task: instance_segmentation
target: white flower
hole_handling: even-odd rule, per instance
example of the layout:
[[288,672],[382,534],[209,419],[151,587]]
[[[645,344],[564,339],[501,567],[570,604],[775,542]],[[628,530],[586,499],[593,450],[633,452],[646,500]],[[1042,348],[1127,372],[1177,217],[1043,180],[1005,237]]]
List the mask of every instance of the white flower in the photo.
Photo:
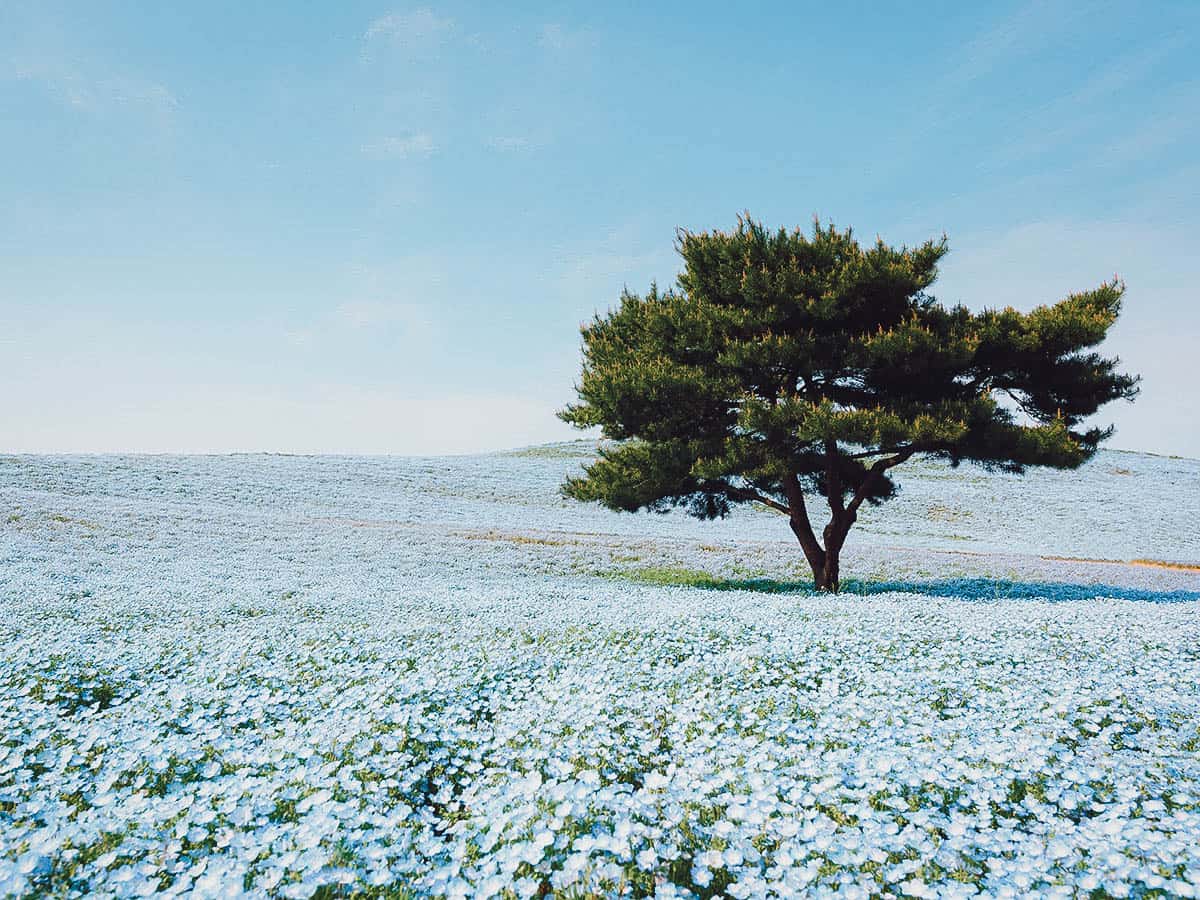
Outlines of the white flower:
[[[708,526],[559,506],[545,462],[484,457],[469,461],[232,459],[47,460],[22,456],[20,465],[0,459],[0,492],[14,509],[67,510],[98,527],[85,543],[60,530],[0,529],[0,620],[7,630],[0,660],[0,716],[7,726],[0,754],[0,895],[37,893],[52,870],[98,894],[145,895],[166,875],[176,893],[310,895],[324,886],[408,886],[419,896],[469,896],[510,887],[522,898],[536,896],[546,876],[556,891],[606,895],[637,866],[663,898],[734,880],[729,895],[869,894],[879,865],[891,884],[950,898],[976,889],[932,874],[986,861],[979,890],[992,897],[1159,891],[1187,897],[1200,882],[1200,774],[1183,764],[1197,732],[1197,604],[1090,598],[1058,602],[963,597],[980,585],[942,581],[944,593],[819,597],[647,586],[577,573],[613,570],[613,554],[637,553],[649,565],[726,566],[731,555],[696,549]],[[775,572],[773,533],[750,516],[739,563]],[[66,706],[101,683],[114,685],[122,701],[102,710]],[[1192,576],[1129,570],[1123,582],[1159,592]],[[59,603],[66,572],[88,581],[92,599]],[[1020,577],[1050,585],[1055,566],[1028,558]],[[919,495],[913,533],[929,525]]]
[[669,778],[660,772],[656,771],[651,771],[644,776],[643,785],[646,790],[652,791],[656,791],[666,787],[669,783]]
[[521,900],[529,900],[537,894],[540,887],[538,881],[532,878],[519,878],[513,884],[513,888]]

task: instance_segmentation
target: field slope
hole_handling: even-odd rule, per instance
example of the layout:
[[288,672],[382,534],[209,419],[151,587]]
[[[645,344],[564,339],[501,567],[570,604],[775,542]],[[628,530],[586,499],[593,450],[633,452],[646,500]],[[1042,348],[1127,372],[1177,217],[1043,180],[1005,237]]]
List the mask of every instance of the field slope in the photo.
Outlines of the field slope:
[[556,486],[595,450],[581,441],[484,456],[422,459],[270,456],[0,457],[0,895],[141,896],[156,892],[266,896],[716,896],[1200,896],[1200,462],[1106,451],[1077,474],[1034,473],[1024,479],[924,464],[901,477],[902,497],[862,518],[842,564],[854,590],[837,597],[813,596],[783,520],[749,509],[720,524],[670,515],[618,515],[561,500]]

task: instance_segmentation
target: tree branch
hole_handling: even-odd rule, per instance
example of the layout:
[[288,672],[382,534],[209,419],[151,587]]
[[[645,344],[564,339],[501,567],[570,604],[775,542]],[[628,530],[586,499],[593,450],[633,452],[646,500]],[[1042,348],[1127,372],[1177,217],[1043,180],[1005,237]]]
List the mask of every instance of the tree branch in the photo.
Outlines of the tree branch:
[[723,484],[724,489],[731,498],[751,501],[760,503],[786,515],[791,515],[791,510],[788,506],[755,491],[747,489],[737,488],[728,484]]
[[855,496],[847,508],[847,512],[855,513],[867,497],[871,489],[879,478],[889,469],[901,464],[906,461],[923,448],[917,445],[911,445],[895,456],[882,459],[873,464],[857,490]]
[[1028,401],[1023,399],[1016,393],[1014,388],[1001,388],[1000,391],[1006,394],[1026,416],[1036,422],[1044,423],[1050,420],[1045,413],[1039,410]]
[[914,445],[903,445],[900,446],[870,450],[852,454],[846,454],[847,458],[852,459],[861,459],[876,456],[883,456],[892,453],[900,453],[908,450]]
[[789,472],[784,478],[784,487],[790,506],[789,524],[797,537],[808,560],[815,570],[823,566],[825,553],[818,541],[809,521],[803,491],[795,472]]

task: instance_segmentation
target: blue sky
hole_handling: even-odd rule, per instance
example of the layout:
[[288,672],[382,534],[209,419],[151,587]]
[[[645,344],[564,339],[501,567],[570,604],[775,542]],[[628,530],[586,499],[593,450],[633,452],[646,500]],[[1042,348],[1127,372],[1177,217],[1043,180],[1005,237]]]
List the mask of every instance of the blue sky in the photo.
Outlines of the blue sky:
[[1116,447],[1200,456],[1200,392],[1195,391],[1200,279],[1200,3],[1018,3],[540,4],[242,3],[0,2],[0,449],[15,451],[276,451],[428,453],[492,449],[572,436],[554,417],[579,371],[579,323],[613,303],[622,289],[675,278],[674,228],[729,227],[742,209],[772,225],[805,225],[815,215],[898,244],[948,233],[952,250],[934,293],[946,301],[1028,308],[1119,274],[1129,283],[1125,312],[1107,347],[1146,379],[1140,401],[1103,410],[1099,421],[1117,423]]

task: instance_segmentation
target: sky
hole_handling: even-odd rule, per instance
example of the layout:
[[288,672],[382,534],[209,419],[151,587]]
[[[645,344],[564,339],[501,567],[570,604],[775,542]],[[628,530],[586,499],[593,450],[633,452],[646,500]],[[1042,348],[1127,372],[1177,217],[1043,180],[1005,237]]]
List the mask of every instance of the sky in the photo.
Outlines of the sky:
[[1144,377],[1140,399],[1103,408],[1094,422],[1117,425],[1111,447],[1200,457],[1200,394],[1194,382],[1200,348],[1200,4],[1194,2],[870,3],[564,3],[210,2],[182,4],[0,0],[0,450],[11,452],[303,452],[429,454],[491,450],[577,436],[553,412],[571,399],[580,364],[579,325],[615,303],[621,291],[674,282],[676,229],[731,228],[742,210],[772,226],[807,226],[815,216],[898,245],[947,234],[951,248],[932,293],[947,302],[1028,309],[1120,275],[1128,285],[1124,313],[1103,349]]

